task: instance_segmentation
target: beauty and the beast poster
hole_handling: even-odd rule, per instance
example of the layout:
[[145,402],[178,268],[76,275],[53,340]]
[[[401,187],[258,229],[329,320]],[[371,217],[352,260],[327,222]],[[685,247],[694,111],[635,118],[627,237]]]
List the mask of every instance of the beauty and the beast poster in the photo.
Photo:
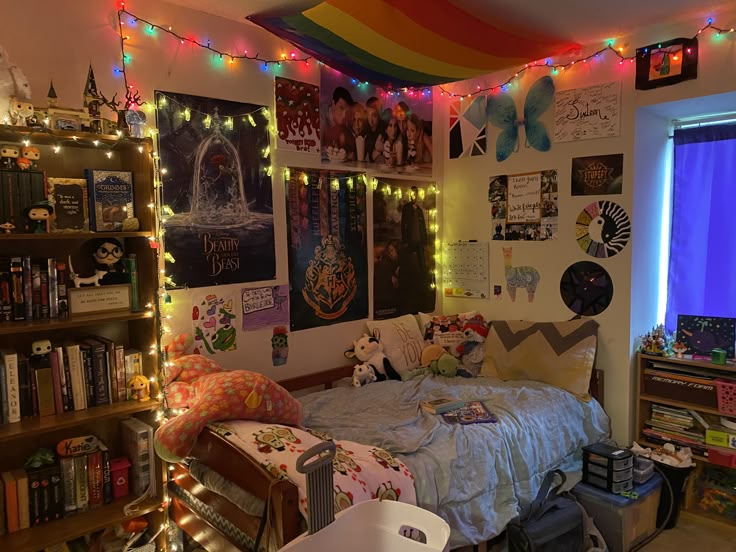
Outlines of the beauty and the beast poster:
[[274,279],[276,274],[268,125],[268,114],[262,106],[175,93],[156,91],[157,121],[160,138],[159,148],[162,173],[164,205],[174,212],[164,217],[166,251],[171,254],[165,269],[176,287],[199,287]]
[[290,297],[290,318],[292,330],[299,330],[364,318],[368,316],[368,282],[366,222],[366,188],[363,175],[352,173],[295,169],[291,168],[286,179]]

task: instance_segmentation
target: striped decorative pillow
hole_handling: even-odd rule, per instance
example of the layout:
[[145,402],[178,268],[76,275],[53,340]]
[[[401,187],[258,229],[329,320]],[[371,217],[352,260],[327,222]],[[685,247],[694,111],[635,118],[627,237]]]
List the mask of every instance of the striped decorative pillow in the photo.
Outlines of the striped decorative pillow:
[[588,393],[591,375],[596,353],[598,321],[590,319],[579,319],[570,321],[550,322],[508,321],[492,321],[486,342],[486,354],[480,375],[496,376],[504,380],[532,380],[547,383],[564,389],[577,396],[586,400],[590,398]]

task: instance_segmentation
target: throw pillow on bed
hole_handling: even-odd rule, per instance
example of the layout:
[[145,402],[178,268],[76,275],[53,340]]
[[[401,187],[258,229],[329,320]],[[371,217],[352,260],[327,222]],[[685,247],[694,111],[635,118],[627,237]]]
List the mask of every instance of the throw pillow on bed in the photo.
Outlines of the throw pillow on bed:
[[598,322],[590,318],[557,322],[504,321],[492,321],[486,341],[486,353],[480,375],[496,376],[504,380],[531,380],[543,382],[562,388],[579,397],[586,400],[590,398],[588,392],[596,351]]
[[405,315],[400,317],[384,320],[367,322],[367,326],[370,333],[378,332],[377,336],[384,349],[384,353],[393,367],[399,374],[420,367],[421,355],[424,345],[424,341],[417,322],[413,315]]
[[478,315],[477,311],[472,311],[466,313],[433,315],[419,312],[416,317],[423,335],[425,345],[432,344],[439,345],[449,352],[460,344],[465,341],[465,337],[463,333],[463,328],[466,323]]

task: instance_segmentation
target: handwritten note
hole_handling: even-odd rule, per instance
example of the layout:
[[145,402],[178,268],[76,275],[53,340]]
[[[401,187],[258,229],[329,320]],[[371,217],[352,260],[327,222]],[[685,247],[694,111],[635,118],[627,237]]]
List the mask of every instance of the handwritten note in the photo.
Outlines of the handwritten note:
[[275,305],[273,291],[269,286],[268,288],[244,289],[242,298],[243,304],[243,313],[247,315],[255,312],[271,308]]
[[512,175],[508,175],[508,201],[507,222],[510,224],[539,223],[541,219],[541,173],[535,173]]
[[243,330],[251,331],[273,326],[289,326],[288,285],[277,286],[254,288],[242,288],[241,292],[242,296]]
[[621,82],[613,82],[584,88],[555,92],[555,119],[554,142],[563,142],[619,136],[620,128]]

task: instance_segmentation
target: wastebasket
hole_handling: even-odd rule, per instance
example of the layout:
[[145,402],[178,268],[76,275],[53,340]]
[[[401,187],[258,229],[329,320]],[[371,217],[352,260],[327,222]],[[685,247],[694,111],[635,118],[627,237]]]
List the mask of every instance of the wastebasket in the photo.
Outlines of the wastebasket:
[[672,511],[669,519],[663,529],[670,529],[676,526],[679,516],[682,499],[685,493],[688,477],[695,466],[685,467],[675,467],[670,465],[655,461],[655,465],[660,469],[662,473],[669,483],[671,488],[671,493],[666,484],[663,485],[660,502],[657,513],[657,526],[661,527],[672,504]]

